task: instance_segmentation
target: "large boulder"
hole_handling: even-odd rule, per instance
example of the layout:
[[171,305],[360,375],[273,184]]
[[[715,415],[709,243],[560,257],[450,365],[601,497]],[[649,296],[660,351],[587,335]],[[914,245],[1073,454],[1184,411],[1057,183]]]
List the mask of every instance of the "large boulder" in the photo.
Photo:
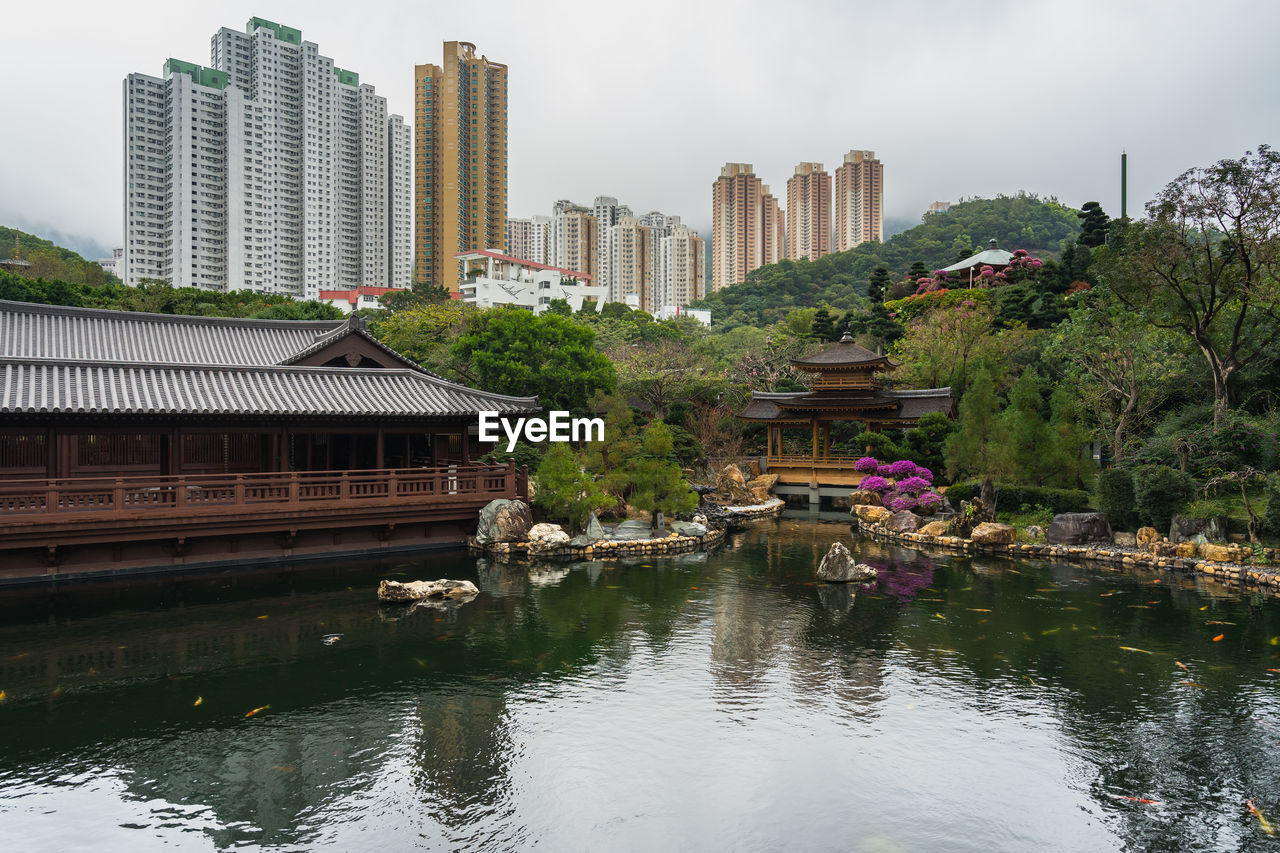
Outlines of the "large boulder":
[[653,530],[651,522],[635,519],[630,519],[619,524],[614,527],[610,538],[617,540],[644,540],[669,537],[670,533],[666,530]]
[[1048,543],[1058,545],[1080,545],[1095,542],[1111,542],[1112,532],[1105,515],[1095,512],[1083,512],[1079,513],[1067,513],[1055,515],[1045,534]]
[[1130,532],[1114,531],[1112,538],[1113,544],[1122,547],[1135,547],[1137,544],[1136,535]]
[[853,513],[861,520],[869,524],[882,524],[888,521],[894,515],[891,511],[881,506],[863,505],[859,505],[854,507]]
[[594,542],[605,538],[605,531],[603,527],[595,513],[591,513],[585,530],[583,534],[589,541]]
[[982,522],[972,530],[969,538],[975,543],[987,545],[1010,544],[1014,542],[1015,534],[1014,528],[1008,525],[991,522]]
[[849,497],[851,504],[855,506],[862,505],[881,506],[883,502],[881,496],[876,492],[864,489],[860,489],[852,491]]
[[435,581],[414,581],[406,583],[382,579],[378,588],[379,601],[391,603],[408,603],[428,599],[468,599],[477,595],[479,591],[472,582],[465,580],[455,580],[442,579]]
[[746,486],[746,480],[742,472],[737,465],[731,464],[727,464],[717,475],[717,480],[731,482],[739,486]]
[[533,524],[531,512],[528,504],[520,500],[497,499],[488,503],[480,512],[476,535],[476,542],[481,545],[487,545],[492,543],[524,541]]
[[982,523],[994,523],[995,518],[989,506],[979,498],[971,501],[961,501],[959,510],[955,517],[950,520],[953,535],[968,538],[972,531]]
[[903,510],[892,514],[885,524],[886,529],[892,532],[899,533],[913,533],[917,531],[920,525],[920,517],[908,510]]
[[1136,544],[1140,547],[1148,547],[1160,541],[1161,537],[1157,530],[1152,527],[1146,526],[1138,529],[1135,535]]
[[935,520],[928,523],[919,528],[918,533],[927,536],[942,536],[946,534],[947,526],[946,522],[941,520]]
[[1197,555],[1206,560],[1213,562],[1242,562],[1251,552],[1236,545],[1220,545],[1207,543],[1197,544]]
[[778,475],[774,474],[764,474],[756,477],[746,483],[745,486],[751,493],[756,503],[762,503],[767,502],[772,495],[773,489],[778,480]]
[[1228,520],[1224,517],[1199,518],[1174,515],[1171,520],[1169,540],[1176,543],[1191,541],[1198,536],[1203,536],[1206,541],[1222,541],[1227,538]]
[[571,538],[558,524],[540,523],[532,527],[528,532],[529,549],[533,552],[544,552],[570,545]]
[[703,524],[692,522],[676,521],[672,521],[667,523],[667,528],[672,532],[680,536],[693,537],[699,537],[705,535],[708,531],[707,527]]
[[877,570],[864,564],[856,563],[851,553],[843,543],[836,541],[831,547],[820,563],[816,573],[817,580],[832,583],[862,582],[873,580],[877,577]]

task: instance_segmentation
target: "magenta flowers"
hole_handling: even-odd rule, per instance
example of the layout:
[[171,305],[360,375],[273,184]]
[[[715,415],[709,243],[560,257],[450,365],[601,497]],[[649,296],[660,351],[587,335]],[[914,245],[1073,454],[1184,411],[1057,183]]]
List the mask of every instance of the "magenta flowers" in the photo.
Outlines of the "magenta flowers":
[[943,497],[932,489],[933,472],[908,460],[900,460],[890,463],[881,463],[873,457],[862,457],[854,463],[854,469],[866,474],[859,484],[860,489],[871,491],[880,495],[884,506],[894,511],[915,510],[927,515],[936,511],[944,502]]

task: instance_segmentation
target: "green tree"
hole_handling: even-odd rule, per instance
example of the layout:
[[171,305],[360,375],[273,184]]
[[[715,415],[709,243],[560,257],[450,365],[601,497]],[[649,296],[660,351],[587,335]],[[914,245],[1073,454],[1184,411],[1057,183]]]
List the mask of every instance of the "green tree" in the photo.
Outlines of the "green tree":
[[502,308],[479,313],[470,330],[455,342],[451,351],[454,358],[470,366],[466,372],[484,389],[501,394],[536,396],[544,407],[575,412],[586,412],[594,395],[599,391],[610,392],[616,387],[616,372],[608,359],[594,348],[594,331],[571,319],[553,314],[535,315],[519,308]]
[[640,452],[634,456],[626,468],[630,481],[629,502],[638,509],[652,513],[652,529],[658,529],[658,513],[672,514],[691,511],[697,504],[699,498],[691,489],[673,455],[673,438],[670,428],[660,420],[651,422],[642,432]]
[[960,400],[957,430],[946,439],[945,456],[949,477],[954,481],[962,476],[972,474],[983,478],[983,500],[994,510],[994,481],[1002,472],[1002,466],[1005,456],[1001,450],[1006,437],[1006,427],[999,411],[999,404],[991,377],[985,370],[980,370],[973,378],[971,386]]
[[427,369],[452,379],[464,379],[455,369],[452,353],[453,344],[463,335],[476,311],[474,307],[456,299],[440,303],[418,302],[398,311],[388,313],[371,324],[370,331],[383,343]]
[[1040,378],[1032,368],[1022,373],[1010,389],[1008,404],[1001,416],[1005,437],[1000,449],[1003,459],[999,468],[1012,483],[1042,486],[1053,472],[1052,436],[1048,423],[1042,414],[1043,400],[1040,390]]
[[600,487],[592,476],[586,472],[570,448],[564,443],[553,443],[542,458],[534,477],[536,489],[534,503],[544,509],[550,518],[566,520],[572,531],[576,532],[585,526],[591,513],[610,507],[615,502]]
[[812,321],[811,330],[812,336],[821,341],[832,341],[838,338],[835,332],[835,324],[826,305],[819,307],[815,313]]
[[1078,239],[1079,243],[1087,247],[1092,248],[1103,245],[1106,240],[1110,220],[1097,201],[1089,201],[1084,204],[1077,215],[1082,220],[1082,232]]
[[882,265],[876,267],[868,281],[868,288],[867,297],[874,302],[883,302],[891,283],[891,277],[888,268]]
[[1212,379],[1215,425],[1221,425],[1232,403],[1232,381],[1239,371],[1259,358],[1270,357],[1280,336],[1280,174],[1280,154],[1264,145],[1238,159],[1225,159],[1210,167],[1190,169],[1174,180],[1147,207],[1148,219],[1117,228],[1113,244],[1099,250],[1100,277],[1129,308],[1140,312],[1152,325],[1181,332],[1201,353]]
[[912,264],[908,272],[908,276],[913,282],[921,278],[927,278],[931,276],[931,272],[923,262],[916,260]]

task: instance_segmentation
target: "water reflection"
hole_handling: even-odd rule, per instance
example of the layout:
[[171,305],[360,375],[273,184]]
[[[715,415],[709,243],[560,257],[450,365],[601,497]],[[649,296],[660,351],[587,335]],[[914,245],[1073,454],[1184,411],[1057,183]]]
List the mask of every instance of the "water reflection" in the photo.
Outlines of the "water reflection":
[[[496,848],[780,847],[1022,850],[1030,847],[1260,849],[1269,841],[1242,805],[1247,798],[1280,817],[1280,706],[1276,701],[1280,616],[1274,603],[1204,580],[924,554],[852,539],[848,523],[783,518],[735,535],[717,555],[527,568],[461,557],[350,566],[290,577],[235,575],[171,584],[35,596],[0,624],[0,820],[24,838],[91,838],[101,824],[115,828],[94,840],[99,849],[130,849],[158,835],[178,844],[193,834],[216,846]],[[482,594],[463,606],[390,613],[372,601],[377,577],[473,578]],[[814,584],[816,563],[837,538],[881,572],[874,586]]]

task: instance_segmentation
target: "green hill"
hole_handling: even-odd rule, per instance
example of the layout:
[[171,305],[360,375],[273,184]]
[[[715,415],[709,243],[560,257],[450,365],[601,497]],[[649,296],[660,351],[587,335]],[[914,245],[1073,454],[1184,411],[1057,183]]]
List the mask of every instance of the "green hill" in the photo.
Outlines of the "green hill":
[[973,199],[959,203],[945,213],[925,215],[921,224],[889,238],[884,244],[873,243],[811,261],[786,261],[762,267],[749,274],[744,282],[711,294],[691,307],[710,309],[717,324],[738,325],[763,325],[781,320],[793,308],[816,306],[822,302],[847,307],[866,294],[868,278],[877,266],[886,266],[895,280],[905,276],[914,263],[920,262],[931,272],[983,248],[994,238],[1003,249],[1023,249],[1040,258],[1056,258],[1066,242],[1073,242],[1082,230],[1076,211],[1052,199],[1044,200],[1032,194],[1020,193],[991,199]]
[[21,258],[31,264],[28,273],[31,277],[63,281],[75,284],[95,285],[120,281],[115,276],[107,273],[95,262],[86,259],[74,251],[59,246],[50,241],[22,231],[0,225],[0,256],[7,258],[13,257],[16,249]]

